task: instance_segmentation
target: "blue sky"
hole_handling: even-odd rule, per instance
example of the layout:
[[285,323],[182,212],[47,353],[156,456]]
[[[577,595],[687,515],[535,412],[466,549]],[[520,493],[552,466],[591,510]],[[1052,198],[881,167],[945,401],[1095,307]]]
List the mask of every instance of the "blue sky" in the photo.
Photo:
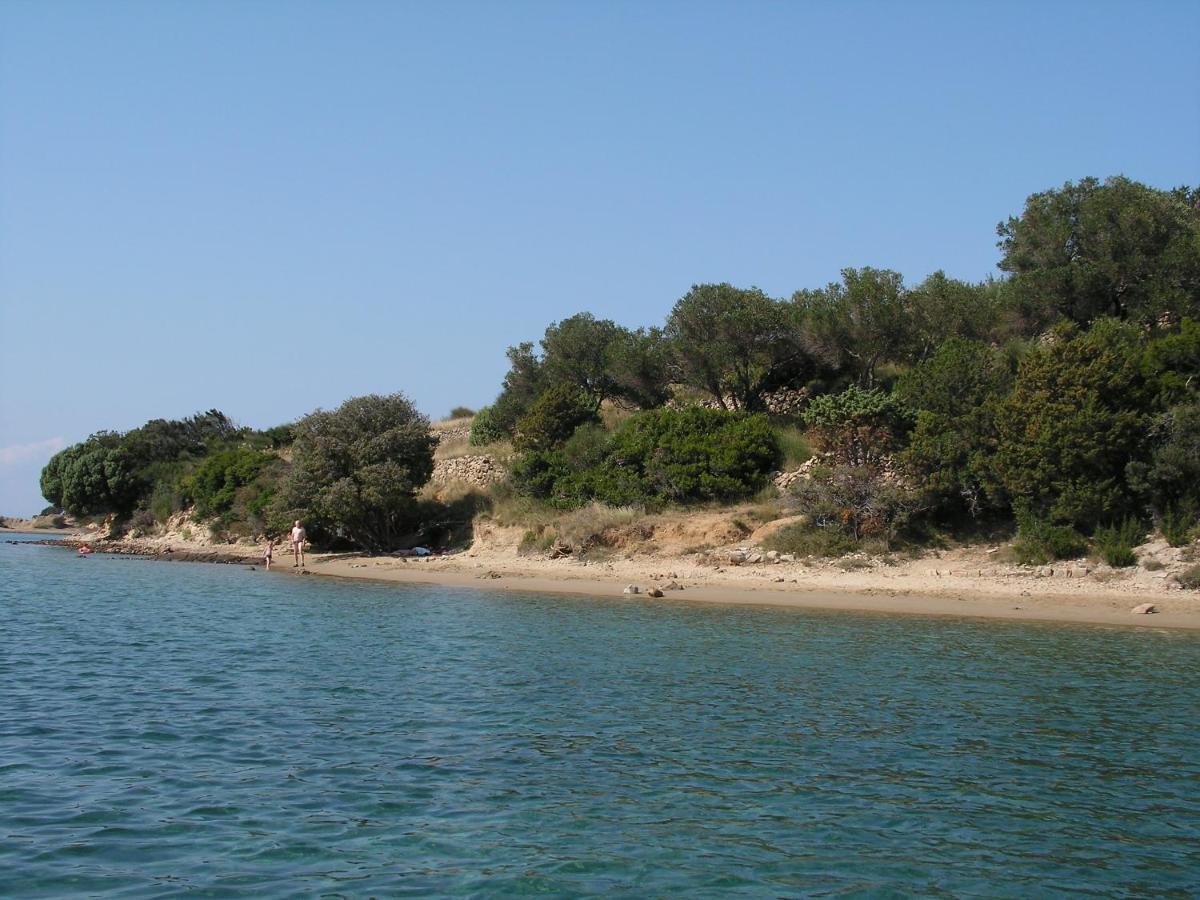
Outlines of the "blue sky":
[[912,284],[938,268],[970,280],[996,272],[996,222],[1019,211],[1026,195],[1089,175],[1124,174],[1158,187],[1200,183],[1200,3],[338,2],[81,3],[5,0],[0,15],[0,512],[23,515],[41,508],[36,475],[54,449],[100,431],[217,407],[247,425],[269,427],[362,393],[402,390],[435,419],[457,404],[480,406],[495,397],[509,344],[540,337],[547,324],[584,309],[627,325],[659,324],[693,282],[728,281],[779,296],[830,281],[845,265],[895,268]]

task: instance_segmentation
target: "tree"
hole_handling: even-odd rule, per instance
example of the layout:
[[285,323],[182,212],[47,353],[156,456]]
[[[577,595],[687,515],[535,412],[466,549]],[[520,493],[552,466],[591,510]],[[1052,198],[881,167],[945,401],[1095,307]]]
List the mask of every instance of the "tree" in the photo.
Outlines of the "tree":
[[573,386],[588,396],[594,409],[598,409],[603,401],[615,395],[617,386],[612,371],[613,354],[624,330],[610,320],[598,320],[592,314],[584,312],[550,325],[546,330],[542,339],[542,366],[548,381]]
[[1152,322],[1165,312],[1179,316],[1200,314],[1200,190],[1184,188],[1163,192],[1121,176],[1100,181],[1092,177],[1030,196],[1020,217],[1001,222],[997,227],[1003,257],[998,268],[1010,273],[1025,305],[1045,320],[1058,314],[1082,325],[1103,316]]
[[1141,330],[1129,324],[1103,318],[1085,333],[1065,327],[1022,360],[1012,391],[1000,404],[997,413],[998,445],[994,460],[998,475],[1019,513],[1076,526],[1087,531],[1102,523],[1115,521],[1139,509],[1139,497],[1124,481],[1128,465],[1146,458],[1147,433],[1154,387],[1141,373]]
[[297,422],[292,468],[282,496],[281,518],[305,518],[314,529],[343,538],[370,552],[390,551],[415,526],[418,513],[415,492],[431,476],[436,439],[429,434],[429,422],[402,393],[384,396],[370,395],[347,400],[336,411],[316,411]]
[[682,382],[709,393],[723,409],[764,410],[766,394],[781,387],[811,379],[820,369],[796,307],[775,301],[756,288],[740,289],[724,283],[697,285],[677,303],[668,317],[665,334],[672,346],[674,365]]
[[949,278],[940,270],[930,275],[924,282],[907,292],[908,328],[912,339],[907,348],[907,354],[910,362],[919,362],[928,358],[946,341],[952,338],[979,340],[987,338],[994,330],[999,314],[999,285],[995,281],[973,284]]
[[660,407],[670,399],[670,348],[661,328],[640,329],[634,330],[623,330],[610,349],[610,372],[615,385],[614,396],[619,402],[645,410]]
[[862,269],[842,269],[842,283],[829,283],[824,289],[799,291],[793,295],[793,304],[802,311],[824,352],[850,369],[860,385],[869,389],[874,386],[877,366],[882,362],[902,359],[913,342],[912,325],[908,318],[907,299],[900,273],[867,267]]
[[895,386],[894,395],[917,414],[908,445],[898,457],[899,463],[932,501],[944,507],[964,509],[972,516],[1004,505],[1004,493],[994,474],[992,460],[998,441],[996,414],[998,404],[1009,392],[1014,376],[1012,364],[1002,351],[977,341],[953,338],[941,345],[933,355],[903,375]]

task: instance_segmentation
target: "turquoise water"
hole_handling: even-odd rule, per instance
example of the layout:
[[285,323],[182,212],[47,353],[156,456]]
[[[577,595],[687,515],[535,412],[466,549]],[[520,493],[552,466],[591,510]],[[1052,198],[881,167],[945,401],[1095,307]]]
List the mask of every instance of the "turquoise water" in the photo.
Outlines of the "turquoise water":
[[598,600],[295,578],[239,568],[103,558],[80,560],[62,549],[0,544],[0,896],[205,897],[604,894],[632,896],[1194,896],[1200,892],[1200,637],[1179,633],[832,614],[652,601]]

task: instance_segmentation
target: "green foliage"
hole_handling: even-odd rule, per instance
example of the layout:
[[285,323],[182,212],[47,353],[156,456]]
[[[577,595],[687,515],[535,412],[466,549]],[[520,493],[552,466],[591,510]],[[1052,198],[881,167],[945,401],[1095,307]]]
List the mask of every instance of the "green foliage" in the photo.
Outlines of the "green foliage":
[[513,444],[518,451],[528,451],[543,452],[552,450],[564,443],[580,425],[599,422],[596,410],[590,398],[577,387],[566,384],[558,384],[545,391],[531,406],[529,412],[518,421]]
[[740,289],[724,284],[697,285],[675,305],[666,322],[665,335],[671,343],[675,365],[683,382],[709,394],[721,407],[755,411],[765,409],[764,395],[778,388],[808,381],[823,367],[806,330],[801,310],[796,305],[777,302],[756,288]]
[[[715,500],[730,501],[752,495],[761,487],[780,462],[780,450],[768,420],[763,416],[694,408],[683,410],[658,410],[645,412],[628,420],[612,435],[605,467],[630,472],[647,487],[649,496],[666,502],[687,503]],[[627,505],[628,501],[600,496],[613,505]]]
[[640,413],[627,420],[608,438],[598,427],[581,427],[561,448],[524,453],[513,463],[512,480],[523,493],[560,507],[571,508],[595,499],[613,506],[633,506],[649,502],[682,504],[740,499],[759,491],[781,458],[771,427],[764,416],[692,408],[685,410],[657,410]]
[[547,327],[541,342],[543,371],[550,384],[569,386],[586,395],[594,411],[604,400],[615,396],[617,387],[612,371],[612,361],[615,350],[624,330],[610,320],[597,319],[589,313],[580,313]]
[[947,277],[942,271],[937,271],[904,296],[908,319],[904,326],[910,335],[904,342],[906,355],[911,362],[918,362],[927,359],[948,341],[955,339],[966,341],[984,340],[996,332],[1003,307],[1002,288],[998,282],[968,283]]
[[1200,320],[1184,319],[1176,332],[1162,336],[1150,342],[1146,349],[1144,363],[1144,374],[1156,382],[1164,400],[1169,403],[1186,402],[1200,398]]
[[963,511],[974,517],[1003,505],[1004,493],[993,472],[992,459],[999,438],[996,423],[997,405],[1010,389],[1013,379],[1012,367],[1003,352],[977,341],[952,338],[898,380],[893,395],[918,414],[908,445],[897,458],[902,469],[909,474],[938,508],[950,512]]
[[1097,549],[1101,556],[1111,567],[1130,567],[1137,564],[1137,557],[1133,549],[1143,541],[1146,532],[1137,520],[1128,516],[1120,525],[1111,525],[1098,528],[1093,536]]
[[118,434],[102,432],[92,436],[86,441],[67,448],[55,455],[44,468],[41,477],[41,486],[44,496],[55,506],[77,515],[92,515],[113,512],[128,514],[136,504],[140,487],[136,472],[131,467],[130,454]]
[[1012,391],[997,411],[998,445],[993,464],[1004,487],[1031,515],[1091,530],[1097,523],[1138,510],[1140,498],[1124,479],[1127,466],[1145,458],[1149,407],[1152,391],[1140,371],[1141,333],[1136,327],[1105,319],[1086,332],[1060,331],[1053,340],[1030,353],[1022,362]]
[[1194,507],[1182,506],[1170,507],[1164,514],[1161,523],[1161,528],[1164,538],[1171,547],[1184,547],[1193,540],[1200,525],[1200,517]]
[[466,406],[456,406],[450,410],[450,419],[456,419],[472,417],[476,414],[476,411]]
[[815,528],[840,531],[855,543],[868,538],[879,540],[886,546],[908,525],[914,515],[921,510],[921,501],[914,493],[868,467],[840,465],[828,470],[816,471],[811,478],[798,480],[791,488],[790,503],[800,512],[807,515]]
[[897,361],[908,356],[915,339],[902,277],[899,273],[866,267],[862,269],[847,268],[842,270],[842,283],[830,283],[823,290],[799,291],[793,295],[793,304],[809,323],[825,353],[830,354],[865,388],[874,387],[877,367],[885,361]]
[[498,420],[491,407],[483,407],[476,414],[472,424],[468,443],[473,446],[484,446],[506,440],[510,435]]
[[853,385],[838,394],[826,394],[814,398],[805,409],[801,418],[819,449],[832,455],[839,464],[861,466],[877,465],[894,450],[910,427],[911,413],[892,395],[876,390],[866,390]]
[[317,411],[297,422],[292,469],[273,511],[272,522],[295,518],[304,519],[314,534],[342,538],[372,553],[394,549],[402,537],[416,526],[418,513],[415,492],[431,476],[436,439],[429,434],[429,422],[403,394],[372,395],[350,399],[333,411]]
[[1079,558],[1087,552],[1087,540],[1070,526],[1054,525],[1046,521],[1024,517],[1021,523],[1017,538],[1013,545],[1014,556],[1021,565],[1043,565],[1052,561]]
[[1200,399],[1170,407],[1149,420],[1146,437],[1150,448],[1148,458],[1132,461],[1126,469],[1126,479],[1131,489],[1148,499],[1151,506],[1164,515],[1169,508],[1200,508]]
[[1101,181],[1091,177],[1028,197],[1023,214],[997,226],[1003,256],[999,268],[1013,274],[1014,287],[1026,305],[1045,322],[1057,314],[1083,325],[1105,315],[1150,322],[1165,312],[1195,316],[1200,310],[1200,194],[1195,190],[1159,191],[1121,176]]
[[222,451],[208,457],[188,476],[183,479],[180,486],[185,499],[194,505],[195,513],[199,518],[206,518],[228,512],[232,507],[239,489],[252,484],[263,470],[279,458],[254,450],[235,448]]

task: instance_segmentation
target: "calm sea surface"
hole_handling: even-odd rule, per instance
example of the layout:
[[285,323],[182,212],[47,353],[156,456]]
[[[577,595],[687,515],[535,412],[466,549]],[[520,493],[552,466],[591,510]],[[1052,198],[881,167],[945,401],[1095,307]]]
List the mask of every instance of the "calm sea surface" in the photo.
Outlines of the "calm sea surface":
[[0,896],[202,897],[604,894],[635,896],[1197,896],[1200,890],[1200,637],[1184,633],[1006,624],[530,595],[291,578],[237,568],[105,558],[79,559],[62,549],[0,543]]

